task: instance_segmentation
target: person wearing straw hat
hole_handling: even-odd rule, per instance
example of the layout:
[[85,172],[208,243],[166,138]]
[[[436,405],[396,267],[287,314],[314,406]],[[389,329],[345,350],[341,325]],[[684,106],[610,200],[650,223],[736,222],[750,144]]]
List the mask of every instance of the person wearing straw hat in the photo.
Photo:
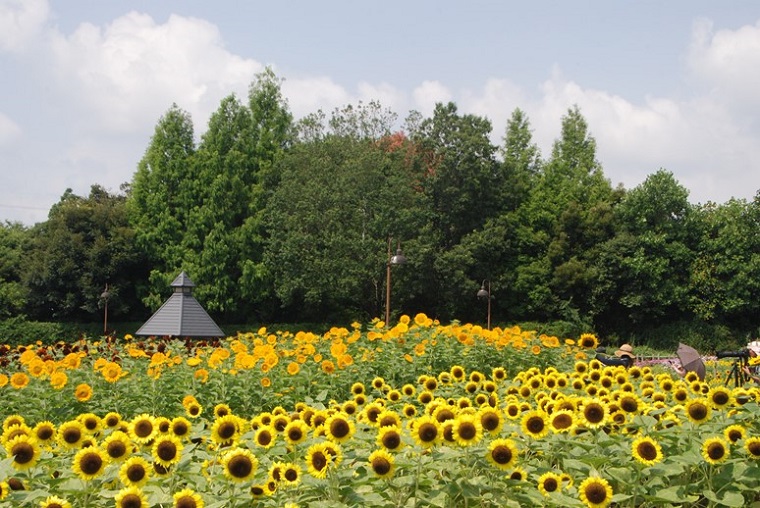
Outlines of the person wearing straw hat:
[[615,351],[614,355],[619,358],[620,358],[626,362],[626,367],[632,366],[635,360],[635,355],[634,355],[632,346],[626,343],[621,345],[617,351]]
[[750,365],[745,365],[741,368],[747,376],[757,383],[760,383],[760,372],[757,371],[760,369],[760,362],[757,361],[760,356],[760,341],[756,340],[748,343],[747,346],[747,351],[750,359],[748,363]]

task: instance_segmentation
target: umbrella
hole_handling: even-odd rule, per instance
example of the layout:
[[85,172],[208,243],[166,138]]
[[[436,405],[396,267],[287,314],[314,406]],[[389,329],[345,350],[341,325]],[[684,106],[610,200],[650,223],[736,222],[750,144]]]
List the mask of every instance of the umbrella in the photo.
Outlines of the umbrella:
[[683,343],[679,343],[677,354],[685,371],[689,372],[693,371],[697,374],[700,380],[704,380],[705,376],[705,366],[701,356],[696,349]]

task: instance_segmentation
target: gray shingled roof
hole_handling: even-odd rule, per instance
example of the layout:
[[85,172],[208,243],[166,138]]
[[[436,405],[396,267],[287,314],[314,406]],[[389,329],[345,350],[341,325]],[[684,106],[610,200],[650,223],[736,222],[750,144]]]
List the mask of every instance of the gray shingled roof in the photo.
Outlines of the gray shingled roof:
[[195,285],[184,271],[170,284],[175,290],[170,297],[143,325],[135,334],[141,336],[206,337],[223,337],[224,333],[217,325],[191,293],[192,289]]

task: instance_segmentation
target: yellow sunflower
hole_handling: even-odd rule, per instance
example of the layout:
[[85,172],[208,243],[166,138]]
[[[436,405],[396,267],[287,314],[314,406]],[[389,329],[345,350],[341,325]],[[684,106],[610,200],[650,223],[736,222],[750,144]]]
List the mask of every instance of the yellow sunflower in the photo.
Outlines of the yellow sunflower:
[[189,488],[185,488],[173,494],[173,508],[204,508],[204,501],[198,493]]
[[373,452],[369,457],[369,463],[372,470],[379,478],[387,478],[392,477],[395,471],[395,458],[384,449],[380,449]]
[[306,463],[309,474],[318,479],[324,479],[327,475],[328,470],[333,458],[329,452],[325,450],[324,444],[318,443],[309,447],[306,453]]
[[538,489],[544,496],[548,496],[553,493],[561,490],[562,484],[562,480],[561,475],[551,471],[549,471],[540,476],[537,482]]
[[380,446],[389,451],[399,451],[404,445],[401,428],[396,426],[389,426],[385,427],[380,427],[376,440],[377,445]]
[[746,452],[751,458],[756,459],[760,459],[760,437],[753,436],[746,439],[744,443],[744,448]]
[[139,487],[134,486],[130,486],[122,489],[116,494],[115,498],[116,508],[148,508],[149,506],[145,494],[141,491]]
[[144,458],[140,456],[133,456],[126,460],[119,469],[119,477],[123,485],[127,486],[140,487],[146,484],[150,476],[152,468],[150,463]]
[[729,456],[729,446],[725,439],[721,437],[711,437],[704,440],[701,451],[703,457],[709,464],[718,464],[726,461]]
[[487,456],[487,460],[497,468],[503,470],[508,470],[514,467],[518,456],[518,450],[515,442],[510,439],[495,439],[489,444]]
[[538,410],[528,410],[523,416],[521,420],[521,429],[524,434],[534,439],[540,439],[547,435],[549,431],[548,416],[544,411]]
[[479,442],[483,436],[483,431],[481,422],[477,415],[469,414],[461,414],[453,421],[453,437],[460,446],[470,446]]
[[70,420],[59,425],[57,436],[58,443],[65,448],[68,449],[78,448],[80,446],[86,435],[86,430],[83,424],[76,420]]
[[324,426],[326,432],[326,436],[331,440],[337,443],[343,443],[352,437],[355,431],[355,423],[344,414],[339,412],[331,416],[325,421]]
[[589,508],[605,508],[611,503],[611,499],[613,495],[613,491],[607,480],[599,477],[589,477],[582,481],[578,488],[581,501]]
[[158,432],[158,428],[155,424],[155,419],[153,416],[144,413],[133,418],[129,423],[129,434],[133,441],[140,444],[146,444],[152,440]]
[[127,434],[121,431],[115,431],[107,436],[101,446],[102,448],[113,461],[119,461],[126,460],[133,451],[134,446],[131,440]]
[[711,406],[705,398],[699,397],[698,398],[694,398],[687,401],[684,407],[689,420],[694,423],[700,424],[709,420],[712,412]]
[[[40,502],[40,508],[73,508],[70,502],[58,496],[49,496]],[[0,492],[0,500],[3,496]]]
[[183,449],[183,445],[179,439],[175,436],[170,434],[160,436],[154,440],[151,450],[152,456],[155,462],[166,468],[168,468],[180,460]]
[[109,461],[109,457],[103,450],[96,447],[81,448],[75,455],[72,468],[75,474],[84,480],[90,480],[99,476],[104,472],[105,468]]
[[23,471],[35,466],[39,459],[41,450],[34,437],[22,434],[15,437],[8,441],[5,446],[8,456],[13,458],[11,464],[16,470]]
[[644,436],[640,436],[633,441],[632,446],[632,457],[642,464],[649,466],[659,463],[663,459],[663,455],[661,445],[651,437]]
[[442,438],[442,430],[437,420],[433,417],[429,415],[424,415],[414,420],[411,420],[411,433],[414,440],[417,445],[423,448],[429,448],[439,443]]
[[723,436],[731,443],[736,443],[741,440],[745,438],[746,434],[746,429],[744,426],[737,424],[733,424],[724,429]]
[[241,448],[235,448],[226,452],[222,458],[223,470],[226,477],[234,482],[243,482],[251,479],[255,473],[259,464],[258,460],[249,450]]

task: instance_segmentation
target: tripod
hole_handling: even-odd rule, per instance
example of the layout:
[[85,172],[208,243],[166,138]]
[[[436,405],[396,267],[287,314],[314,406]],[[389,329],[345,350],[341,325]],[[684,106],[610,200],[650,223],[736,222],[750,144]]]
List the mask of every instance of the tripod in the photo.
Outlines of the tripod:
[[725,386],[728,386],[733,379],[734,387],[738,387],[742,386],[746,379],[746,376],[742,369],[748,364],[746,357],[736,358],[733,364],[732,368],[727,377],[725,381]]

